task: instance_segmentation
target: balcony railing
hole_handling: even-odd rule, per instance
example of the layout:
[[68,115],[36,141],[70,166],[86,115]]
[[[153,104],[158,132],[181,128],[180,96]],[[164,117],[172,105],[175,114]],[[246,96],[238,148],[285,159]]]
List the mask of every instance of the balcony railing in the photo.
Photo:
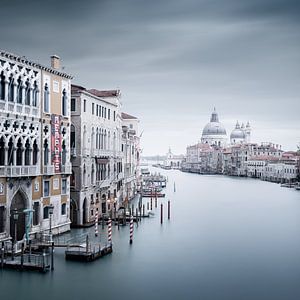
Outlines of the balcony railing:
[[14,177],[23,176],[35,176],[39,175],[39,167],[37,166],[1,166],[0,169],[0,176]]
[[0,110],[21,114],[36,116],[38,115],[38,113],[39,109],[36,107],[30,106],[23,104],[12,102],[8,101],[0,100]]
[[46,165],[45,167],[44,165],[43,171],[44,175],[53,175],[54,173],[54,166],[52,165]]
[[61,166],[61,173],[70,174],[72,174],[72,164],[68,163],[65,163],[67,164]]

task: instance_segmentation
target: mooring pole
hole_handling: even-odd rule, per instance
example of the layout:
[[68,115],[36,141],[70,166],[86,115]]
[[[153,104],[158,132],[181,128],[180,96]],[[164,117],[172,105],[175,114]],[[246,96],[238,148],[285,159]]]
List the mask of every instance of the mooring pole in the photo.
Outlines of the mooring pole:
[[133,217],[131,214],[130,221],[130,244],[134,243],[133,242],[133,226],[134,228],[133,223]]
[[111,224],[111,220],[109,217],[108,224],[108,241],[109,245],[112,245],[112,229]]
[[98,212],[96,209],[95,222],[95,237],[99,236],[98,235]]
[[52,241],[51,246],[51,269],[53,272],[54,268],[54,241]]
[[22,247],[21,250],[21,270],[23,270],[24,262],[24,243],[22,243],[21,246]]
[[33,240],[29,239],[29,253],[28,262],[31,262],[32,246],[32,241]]
[[149,202],[147,202],[147,211],[149,211]]
[[175,181],[174,182],[174,192],[176,192],[176,188]]
[[168,200],[168,220],[170,220],[170,200]]
[[143,217],[145,217],[145,205],[143,203]]
[[152,210],[152,196],[151,198],[151,212]]
[[138,227],[139,219],[138,212],[138,208],[136,208],[136,221]]
[[4,242],[0,243],[2,244],[1,247],[1,268],[5,267],[4,266]]
[[161,224],[163,224],[163,205],[161,202]]

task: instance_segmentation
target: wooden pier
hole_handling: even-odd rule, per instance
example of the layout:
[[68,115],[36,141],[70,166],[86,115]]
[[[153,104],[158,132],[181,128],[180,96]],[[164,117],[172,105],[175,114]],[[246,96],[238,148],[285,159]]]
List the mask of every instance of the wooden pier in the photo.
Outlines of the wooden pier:
[[111,253],[112,253],[112,244],[102,247],[99,246],[98,250],[94,247],[92,250],[90,246],[88,250],[86,247],[84,247],[68,248],[65,252],[65,256],[66,260],[80,261],[85,262],[91,262],[96,260]]

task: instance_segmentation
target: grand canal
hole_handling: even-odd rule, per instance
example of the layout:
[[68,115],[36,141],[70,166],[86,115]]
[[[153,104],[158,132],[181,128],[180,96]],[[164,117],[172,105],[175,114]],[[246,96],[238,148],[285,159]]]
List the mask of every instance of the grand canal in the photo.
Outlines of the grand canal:
[[[133,245],[129,246],[129,227],[113,228],[113,238],[114,250],[113,254],[89,264],[65,261],[63,249],[57,249],[55,253],[55,270],[46,274],[0,270],[0,291],[1,299],[169,299],[239,299],[283,299],[287,300],[300,299],[300,192],[257,180],[219,176],[203,176],[172,171],[154,169],[168,176],[167,197],[157,203],[171,201],[171,221],[166,219],[166,204],[164,224],[160,225],[159,210],[153,210],[157,213],[154,218],[146,219],[135,230]],[[82,230],[76,230],[71,234],[77,234],[88,230],[93,237],[93,228]],[[176,181],[176,193],[172,190]]]

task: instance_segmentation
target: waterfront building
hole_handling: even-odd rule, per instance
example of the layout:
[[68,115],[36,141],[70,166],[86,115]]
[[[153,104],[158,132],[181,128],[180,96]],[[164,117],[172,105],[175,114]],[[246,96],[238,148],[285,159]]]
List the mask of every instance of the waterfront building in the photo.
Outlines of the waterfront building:
[[167,154],[166,155],[166,159],[164,160],[163,167],[169,169],[180,169],[181,167],[182,162],[184,158],[184,156],[182,155],[174,155],[171,150],[171,148],[169,148],[169,150]]
[[69,199],[68,180],[69,170],[67,166],[69,149],[68,137],[70,116],[68,110],[70,98],[70,84],[71,76],[59,70],[59,59],[56,55],[51,58],[51,67],[43,66],[27,59],[23,56],[19,56],[0,50],[0,239],[8,239],[21,240],[35,233],[49,230],[51,214],[53,209],[52,230],[55,233],[69,230],[69,217],[68,213]]
[[237,121],[236,125],[233,131],[231,132],[230,137],[230,141],[231,145],[247,143],[250,143],[251,137],[251,127],[249,122],[247,122],[246,126],[244,126],[243,122],[241,126],[238,121]]
[[120,198],[119,205],[123,204],[126,205],[136,194],[141,185],[141,181],[139,172],[140,148],[139,123],[139,119],[133,116],[123,112],[121,113],[122,123],[122,144],[121,149],[123,154],[122,159],[123,157],[122,168],[123,172],[122,197]]
[[118,200],[121,196],[121,190],[123,178],[122,172],[123,170],[122,161],[121,140],[122,128],[120,90],[100,91],[94,89],[90,90],[77,85],[72,85],[71,114],[72,114],[71,137],[72,165],[73,165],[71,185],[71,219],[73,225],[87,225],[94,222],[96,210],[99,216],[106,214],[116,207]]
[[225,147],[227,142],[227,136],[225,128],[219,121],[218,115],[215,108],[214,109],[211,116],[210,121],[204,128],[202,132],[201,143],[206,143],[210,145],[215,145],[221,147]]

